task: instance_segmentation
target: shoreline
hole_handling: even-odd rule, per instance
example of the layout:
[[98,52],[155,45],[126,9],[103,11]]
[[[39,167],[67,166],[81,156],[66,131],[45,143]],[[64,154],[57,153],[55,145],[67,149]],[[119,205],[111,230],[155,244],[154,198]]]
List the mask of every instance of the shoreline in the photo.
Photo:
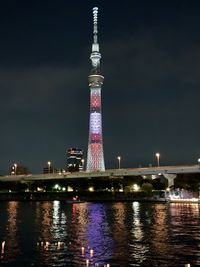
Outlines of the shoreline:
[[[166,198],[148,197],[138,197],[133,194],[118,193],[106,192],[89,192],[91,193],[85,192],[34,192],[2,192],[4,193],[0,193],[0,201],[52,201],[56,200],[65,201],[75,202],[77,203],[81,201],[82,202],[131,202],[136,201],[147,202],[166,202]],[[79,201],[72,201],[75,196]]]
[[[200,199],[167,199],[163,197],[153,196],[137,196],[133,194],[129,193],[109,192],[94,192],[90,193],[86,192],[0,192],[0,201],[53,201],[57,200],[60,201],[65,201],[69,203],[95,202],[132,202],[136,201],[138,202],[161,203],[195,203],[200,204]],[[72,200],[76,196],[78,200]]]

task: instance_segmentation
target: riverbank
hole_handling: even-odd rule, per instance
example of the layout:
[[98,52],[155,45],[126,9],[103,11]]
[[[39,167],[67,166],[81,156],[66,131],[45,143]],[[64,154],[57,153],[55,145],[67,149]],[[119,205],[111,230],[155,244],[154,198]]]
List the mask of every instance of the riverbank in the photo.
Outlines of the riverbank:
[[[130,202],[137,201],[141,202],[176,203],[200,203],[200,199],[173,199],[169,200],[164,197],[156,196],[146,196],[143,194],[128,193],[120,192],[81,192],[26,192],[0,192],[0,201],[52,201],[56,200],[63,201],[67,201],[68,203],[93,202]],[[79,201],[75,201],[75,199],[78,200]]]
[[146,196],[132,193],[114,192],[1,192],[0,195],[0,201],[51,201],[55,200],[66,201],[71,201],[75,197],[80,200],[83,201],[93,202],[99,201],[97,202],[114,201],[141,201],[162,202],[166,202],[166,199],[162,197],[163,198],[156,196]]

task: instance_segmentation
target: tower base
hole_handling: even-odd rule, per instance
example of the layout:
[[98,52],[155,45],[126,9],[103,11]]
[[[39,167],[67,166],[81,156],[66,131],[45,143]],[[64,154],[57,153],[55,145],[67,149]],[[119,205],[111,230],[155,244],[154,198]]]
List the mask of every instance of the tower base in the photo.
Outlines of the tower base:
[[88,148],[88,152],[87,163],[86,171],[105,171],[105,167],[104,160],[102,144],[99,144],[95,143],[93,144],[89,144]]

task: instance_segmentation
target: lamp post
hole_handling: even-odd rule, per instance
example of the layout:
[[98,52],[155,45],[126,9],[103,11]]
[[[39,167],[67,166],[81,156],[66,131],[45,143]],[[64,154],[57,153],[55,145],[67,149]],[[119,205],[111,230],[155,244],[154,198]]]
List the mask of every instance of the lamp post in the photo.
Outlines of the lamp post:
[[17,173],[17,164],[15,162],[14,167],[14,175],[18,174]]
[[85,160],[83,159],[81,159],[82,165],[82,169],[84,172],[84,164]]
[[159,168],[160,164],[160,153],[156,153],[155,155],[157,159],[157,165]]
[[120,170],[121,166],[121,156],[119,156],[117,157],[118,161],[118,167]]
[[198,158],[198,165],[200,169],[200,158]]
[[51,169],[51,162],[49,161],[47,162],[48,168],[48,173],[50,173]]

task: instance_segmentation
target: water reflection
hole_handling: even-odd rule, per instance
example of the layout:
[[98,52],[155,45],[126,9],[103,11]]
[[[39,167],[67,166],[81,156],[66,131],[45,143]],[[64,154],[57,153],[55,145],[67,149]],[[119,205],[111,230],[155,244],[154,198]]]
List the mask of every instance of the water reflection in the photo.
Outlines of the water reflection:
[[[128,264],[129,256],[129,238],[130,240],[129,226],[131,222],[129,222],[129,214],[131,213],[130,209],[130,205],[127,206],[126,203],[122,203],[118,202],[120,203],[114,203],[110,206],[108,211],[109,215],[108,219],[110,231],[111,235],[113,239],[113,246],[112,257],[115,257],[115,260],[119,266],[125,266]],[[121,252],[123,251],[124,253]]]
[[141,204],[138,202],[133,202],[132,207],[133,210],[132,215],[132,223],[131,236],[132,238],[130,244],[131,262],[137,264],[142,264],[146,259],[146,254],[148,253],[149,249],[149,248],[148,244],[144,238],[144,218],[142,215]]
[[94,248],[95,254],[94,258],[96,262],[100,262],[102,258],[102,255],[105,259],[109,260],[110,258],[110,254],[112,250],[112,238],[110,237],[110,233],[108,224],[108,220],[106,210],[106,208],[104,204],[92,204],[88,205],[89,210],[88,215],[88,222],[86,226],[87,228],[86,233],[86,239],[87,237],[89,247]]
[[[85,267],[86,260],[91,267],[97,264],[103,264],[102,258],[109,259],[110,255],[110,251],[112,251],[112,240],[109,235],[109,231],[106,214],[105,205],[103,204],[91,204],[88,203],[84,204],[73,204],[72,211],[72,223],[71,228],[72,230],[71,235],[73,238],[71,249],[75,252],[74,261],[77,264],[81,264]],[[81,252],[81,257],[79,256]]]
[[5,241],[5,245],[3,253],[1,249],[1,267],[8,266],[16,267],[45,266],[63,267],[90,266],[103,266],[110,263],[110,267],[116,266],[161,267],[181,267],[190,262],[192,267],[200,266],[200,239],[199,206],[196,204],[157,204],[133,202],[134,203],[78,203],[72,204],[56,201],[51,202],[14,202],[0,203],[0,219],[1,223],[0,232],[1,242]]
[[1,244],[1,258],[3,262],[7,262],[11,263],[16,258],[19,253],[19,249],[17,235],[18,228],[17,219],[17,215],[19,203],[14,201],[10,201],[12,202],[7,202],[7,216],[6,227],[4,235],[4,239]]
[[52,224],[53,218],[52,214],[53,206],[53,202],[45,202],[40,205],[42,206],[38,205],[37,204],[37,209],[36,213],[39,213],[39,216],[37,217],[38,221],[36,223],[40,225],[41,222],[40,230],[41,228],[41,239],[43,242],[46,241],[51,240],[51,233],[50,228]]
[[[171,232],[171,241],[173,242],[175,254],[177,258],[180,258],[180,262],[183,257],[187,254],[188,261],[192,263],[191,266],[200,266],[200,231],[199,216],[200,214],[199,209],[200,205],[193,203],[174,203],[170,205],[171,224],[170,228]],[[184,247],[183,243],[184,241]]]
[[163,259],[165,260],[165,258],[170,258],[170,254],[169,250],[171,249],[168,242],[168,236],[169,238],[167,223],[168,218],[167,215],[166,208],[167,208],[165,204],[156,204],[154,208],[153,214],[153,218],[151,230],[151,237],[152,243],[151,247],[154,258],[158,255],[159,255],[159,259],[157,260],[161,266],[164,264]]
[[40,236],[37,243],[37,248],[39,251],[44,265],[54,264],[58,261],[59,257],[63,258],[63,251],[62,251],[65,247],[65,240],[67,235],[67,231],[66,216],[63,210],[61,210],[59,201],[55,201],[51,202],[44,202],[40,205],[36,205],[37,222],[35,223],[40,225],[39,230],[40,228]]
[[134,236],[137,241],[141,241],[142,240],[144,235],[142,229],[142,225],[143,227],[140,217],[140,203],[138,202],[133,202],[133,206],[132,204],[133,210],[133,222],[132,227],[133,225],[132,232]]

